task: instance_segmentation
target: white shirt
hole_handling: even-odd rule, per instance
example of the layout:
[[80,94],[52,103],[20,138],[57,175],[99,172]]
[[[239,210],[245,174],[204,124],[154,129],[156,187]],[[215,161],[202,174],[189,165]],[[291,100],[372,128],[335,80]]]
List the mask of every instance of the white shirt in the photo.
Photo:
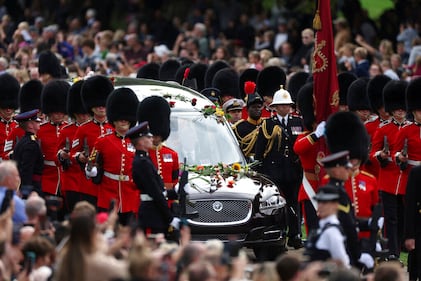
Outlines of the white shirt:
[[285,126],[289,125],[288,124],[288,114],[283,117],[278,114],[277,113],[277,117],[280,123],[282,124],[282,119],[285,119]]
[[[322,250],[327,250],[330,254],[332,259],[337,260],[342,262],[345,267],[350,267],[350,260],[345,247],[345,237],[337,227],[328,227],[321,235],[316,243],[316,248]],[[319,232],[327,223],[340,225],[339,221],[336,214],[334,214],[320,220],[319,223]]]

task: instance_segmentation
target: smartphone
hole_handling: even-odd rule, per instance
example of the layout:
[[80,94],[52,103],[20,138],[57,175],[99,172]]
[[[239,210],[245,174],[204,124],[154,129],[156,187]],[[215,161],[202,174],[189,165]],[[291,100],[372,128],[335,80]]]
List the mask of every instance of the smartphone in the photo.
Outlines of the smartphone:
[[11,190],[7,189],[4,196],[3,201],[0,208],[0,214],[2,214],[7,211],[11,203],[11,200],[13,200],[13,196],[14,194],[13,190]]
[[29,275],[33,269],[34,267],[36,256],[34,252],[30,251],[26,253],[25,258],[25,266],[26,274]]

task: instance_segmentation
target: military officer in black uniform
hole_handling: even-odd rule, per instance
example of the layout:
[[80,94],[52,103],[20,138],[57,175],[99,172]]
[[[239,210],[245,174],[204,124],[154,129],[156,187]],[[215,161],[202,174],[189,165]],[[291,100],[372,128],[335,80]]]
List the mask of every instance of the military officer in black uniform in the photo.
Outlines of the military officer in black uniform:
[[288,207],[288,241],[287,245],[296,249],[303,247],[301,239],[300,218],[298,204],[298,192],[302,179],[302,169],[298,157],[293,150],[293,146],[297,136],[303,132],[303,123],[301,118],[291,114],[291,105],[293,102],[289,93],[281,87],[275,94],[271,106],[275,108],[277,114],[270,118],[264,120],[260,128],[256,143],[255,159],[262,162],[261,172],[271,178],[285,197]]
[[165,190],[163,181],[151,160],[147,151],[153,147],[153,139],[148,126],[148,122],[143,122],[138,125],[130,129],[126,134],[131,140],[136,150],[132,168],[133,181],[139,189],[141,194],[141,202],[138,215],[139,227],[142,228],[146,235],[150,234],[161,233],[167,234],[170,226],[174,228],[178,229],[180,220],[172,215],[167,202],[164,192]]
[[43,154],[36,136],[36,134],[40,128],[40,124],[41,120],[38,116],[39,109],[35,109],[15,116],[14,119],[18,122],[20,127],[24,129],[25,134],[17,143],[14,150],[13,158],[17,163],[21,181],[20,191],[24,199],[27,198],[31,191],[34,191],[41,195],[42,194],[41,187],[41,179],[44,163]]
[[409,267],[413,267],[418,275],[416,276],[410,276],[412,280],[421,280],[421,190],[419,187],[421,184],[421,166],[417,166],[412,168],[409,175],[406,189],[405,200],[406,205],[405,210],[404,230],[405,246],[409,251],[413,251],[411,257],[413,259],[410,263],[408,260]]
[[247,94],[247,101],[246,105],[248,114],[248,118],[241,120],[232,126],[232,128],[239,143],[240,147],[244,154],[247,158],[254,157],[255,150],[255,146],[260,126],[262,122],[262,117],[261,119],[263,104],[263,100],[258,93]]

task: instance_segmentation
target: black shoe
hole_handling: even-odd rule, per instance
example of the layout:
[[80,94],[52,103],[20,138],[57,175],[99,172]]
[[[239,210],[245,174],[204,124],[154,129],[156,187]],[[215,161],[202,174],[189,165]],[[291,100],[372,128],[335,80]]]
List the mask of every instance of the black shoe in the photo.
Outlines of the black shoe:
[[287,244],[287,246],[292,247],[295,249],[299,249],[304,247],[304,244],[301,239],[302,238],[296,237],[292,238],[289,238]]

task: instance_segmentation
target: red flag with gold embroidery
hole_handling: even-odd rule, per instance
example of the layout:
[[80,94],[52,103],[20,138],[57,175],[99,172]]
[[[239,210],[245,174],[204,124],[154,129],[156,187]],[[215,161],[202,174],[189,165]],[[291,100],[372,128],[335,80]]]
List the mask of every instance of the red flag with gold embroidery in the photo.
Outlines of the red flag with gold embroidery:
[[327,119],[330,114],[337,111],[339,102],[339,89],[337,77],[337,73],[336,58],[334,50],[334,43],[331,14],[330,0],[317,0],[317,5],[316,14],[313,23],[313,27],[316,31],[315,44],[312,66],[314,85],[314,91],[316,114],[316,119],[317,123]]

